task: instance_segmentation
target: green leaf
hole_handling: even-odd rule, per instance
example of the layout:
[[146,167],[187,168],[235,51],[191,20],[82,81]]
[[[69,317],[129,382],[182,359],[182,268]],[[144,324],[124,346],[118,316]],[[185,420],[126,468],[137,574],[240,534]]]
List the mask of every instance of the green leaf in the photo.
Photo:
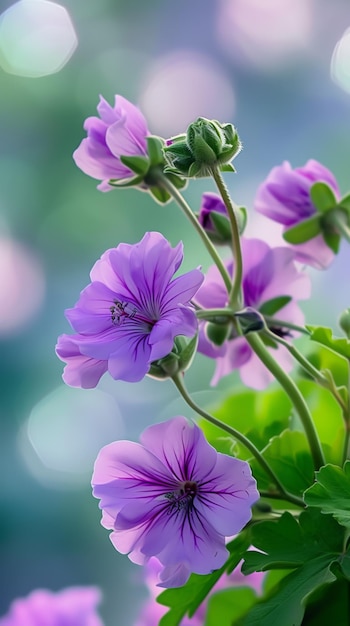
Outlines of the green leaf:
[[303,243],[317,236],[321,231],[321,223],[319,214],[316,214],[311,217],[300,222],[294,226],[290,228],[283,233],[283,237],[288,243],[293,244],[298,244]]
[[298,520],[286,511],[277,521],[270,520],[255,524],[251,529],[252,544],[262,552],[247,551],[242,569],[244,573],[274,569],[280,570],[295,569],[280,580],[275,587],[270,587],[263,599],[252,608],[242,622],[243,626],[269,626],[274,625],[299,626],[302,621],[308,597],[317,589],[336,580],[335,567],[341,566],[343,556],[342,549],[344,538],[344,530],[332,517],[324,516],[319,509],[302,511]]
[[306,327],[310,334],[310,339],[319,343],[325,346],[331,350],[344,357],[347,359],[350,359],[350,342],[348,339],[335,337],[333,336],[331,328],[318,326],[313,326],[307,325]]
[[147,172],[149,168],[149,161],[147,157],[143,156],[121,156],[120,158],[121,162],[138,175],[143,177]]
[[[211,413],[223,422],[232,426],[244,434],[260,449],[267,445],[271,437],[278,434],[288,426],[291,409],[291,403],[288,397],[281,389],[268,390],[257,393],[251,390],[244,390],[226,398],[219,407],[208,407]],[[252,454],[241,444],[233,440],[233,438],[225,435],[216,427],[204,420],[200,420],[200,425],[210,443],[215,446],[218,451],[228,454],[235,454],[246,461]]]
[[227,164],[220,165],[220,171],[225,172],[232,172],[234,173],[236,171],[232,164],[230,163],[225,163]]
[[308,599],[305,615],[301,626],[328,626],[331,624],[338,626],[349,626],[350,620],[350,590],[349,583],[343,580],[338,580],[324,587],[319,587]]
[[304,563],[297,569],[284,578],[282,580],[275,594],[271,597],[255,605],[242,622],[243,626],[270,626],[274,625],[287,626],[299,626],[302,622],[305,610],[305,606],[309,595],[318,588],[335,581],[335,575],[330,571],[330,566],[334,559],[334,555],[330,554],[324,554]]
[[240,618],[245,615],[250,608],[256,603],[257,597],[256,592],[251,588],[245,586],[240,588],[232,588],[223,590],[216,593],[209,599],[205,622],[203,626],[231,626]]
[[119,179],[111,179],[107,182],[112,186],[120,188],[125,188],[134,186],[138,186],[143,180],[143,175],[139,175],[131,178]]
[[337,200],[332,189],[324,182],[316,182],[311,186],[310,191],[310,195],[313,203],[317,210],[323,213],[333,208],[337,205]]
[[336,254],[340,251],[339,250],[341,240],[341,236],[337,233],[329,229],[325,229],[324,231],[323,229],[323,237],[326,243],[331,250]]
[[319,510],[309,510],[301,513],[298,521],[289,512],[285,512],[278,520],[269,520],[255,524],[251,529],[252,544],[263,552],[248,551],[245,556],[242,571],[245,575],[256,571],[264,571],[272,569],[289,569],[298,567],[306,561],[323,554],[341,552],[342,548],[343,532],[338,523],[334,520],[321,514]]
[[344,209],[349,212],[350,212],[350,193],[349,193],[340,200],[338,204],[339,207]]
[[161,604],[169,607],[170,609],[163,617],[158,626],[178,626],[181,622],[182,618],[187,614],[191,617],[195,612],[220,578],[226,571],[230,573],[235,568],[242,558],[250,544],[250,535],[248,531],[243,531],[231,542],[227,545],[230,555],[224,566],[210,574],[206,575],[202,575],[192,574],[186,584],[182,587],[178,588],[168,589],[162,593],[157,597],[157,601]]
[[[287,490],[300,496],[312,483],[314,478],[314,472],[313,461],[309,449],[308,443],[304,433],[297,431],[286,430],[279,435],[273,437],[269,443],[262,451],[263,456]],[[258,482],[258,489],[268,489],[271,483],[271,479],[265,475],[257,460],[253,459],[251,462],[253,473]]]
[[281,296],[269,300],[265,302],[260,306],[259,310],[263,315],[272,316],[285,306],[291,301],[291,296]]
[[346,461],[343,469],[334,465],[327,465],[322,467],[320,471],[316,473],[316,483],[306,490],[304,497],[305,503],[311,507],[320,507],[323,513],[332,515],[339,523],[350,529],[350,461]]

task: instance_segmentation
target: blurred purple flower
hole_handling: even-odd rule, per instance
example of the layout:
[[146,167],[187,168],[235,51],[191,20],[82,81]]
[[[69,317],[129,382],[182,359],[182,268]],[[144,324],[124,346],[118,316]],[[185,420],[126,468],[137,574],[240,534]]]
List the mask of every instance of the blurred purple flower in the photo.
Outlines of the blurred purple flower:
[[183,247],[181,242],[174,249],[160,233],[149,231],[137,245],[121,244],[117,247],[106,251],[93,267],[90,276],[92,281],[81,293],[80,298],[74,308],[66,310],[65,314],[77,334],[60,336],[55,350],[60,359],[67,362],[63,377],[66,383],[72,386],[94,387],[107,369],[113,378],[133,382],[139,381],[148,373],[151,363],[169,354],[172,350],[175,337],[179,335],[194,336],[198,327],[196,316],[190,301],[203,281],[203,274],[197,268],[173,280],[173,276],[183,260]]
[[16,599],[12,604],[7,615],[0,619],[0,626],[103,626],[101,619],[96,613],[96,609],[101,597],[100,591],[94,587],[71,587],[55,593],[44,589],[39,589],[34,591],[24,598]]
[[[328,169],[315,160],[310,160],[303,166],[293,170],[289,162],[284,161],[282,165],[272,168],[266,179],[258,188],[254,204],[255,209],[267,217],[283,225],[284,231],[315,214],[316,209],[311,200],[310,191],[311,186],[317,182],[323,182],[330,186],[336,197],[340,199],[340,192],[336,179]],[[296,260],[320,269],[327,267],[334,258],[334,253],[324,240],[323,236],[320,234],[310,240],[292,247],[296,255]]]
[[84,127],[88,135],[74,152],[73,157],[77,166],[86,174],[103,182],[96,188],[102,191],[108,191],[114,188],[107,183],[111,179],[126,179],[136,176],[133,172],[119,160],[121,156],[143,156],[147,155],[146,137],[149,133],[146,121],[140,110],[136,106],[120,95],[116,95],[114,107],[110,106],[101,95],[97,110],[100,118],[93,116],[86,119]]
[[[156,557],[152,557],[146,567],[146,579],[145,581],[151,596],[142,608],[139,616],[134,626],[158,626],[160,620],[169,609],[165,606],[160,604],[155,600],[159,594],[160,590],[157,584],[158,576],[161,571],[162,566]],[[233,587],[242,586],[248,586],[254,588],[259,594],[261,591],[262,583],[265,576],[265,572],[258,572],[245,576],[241,572],[241,564],[240,562],[230,575],[223,574],[218,581],[209,594],[208,598],[214,593],[221,590]],[[199,607],[192,618],[186,616],[181,622],[181,626],[202,626],[205,622],[205,618],[207,607],[207,599]]]
[[225,546],[225,537],[238,533],[251,518],[251,506],[259,497],[248,463],[216,451],[206,440],[200,428],[189,423],[184,417],[178,416],[166,422],[150,426],[141,434],[141,444],[125,441],[118,441],[102,448],[96,461],[92,481],[94,496],[101,500],[100,507],[103,511],[102,526],[112,530],[111,539],[116,549],[138,564],[146,563],[151,556],[157,556],[163,567],[159,586],[170,587],[183,585],[191,573],[206,574],[222,566],[227,558],[228,552]]
[[[302,326],[305,318],[296,301],[310,296],[310,278],[304,273],[298,270],[294,263],[294,252],[286,247],[270,248],[268,244],[258,239],[247,239],[242,237],[243,277],[242,287],[244,306],[259,310],[264,303],[282,296],[288,296],[292,299],[276,313],[276,319]],[[220,346],[214,345],[206,335],[206,321],[200,321],[198,351],[216,360],[216,369],[211,384],[216,385],[221,378],[238,368],[243,384],[256,389],[263,389],[274,380],[272,375],[256,356],[245,339],[234,334]],[[227,292],[216,266],[211,266],[208,271],[203,284],[196,294],[195,303],[204,308],[218,308],[227,306]],[[275,358],[286,371],[291,371],[293,364],[292,357],[282,345],[272,349]],[[227,261],[226,266],[231,276],[233,270],[233,261]]]

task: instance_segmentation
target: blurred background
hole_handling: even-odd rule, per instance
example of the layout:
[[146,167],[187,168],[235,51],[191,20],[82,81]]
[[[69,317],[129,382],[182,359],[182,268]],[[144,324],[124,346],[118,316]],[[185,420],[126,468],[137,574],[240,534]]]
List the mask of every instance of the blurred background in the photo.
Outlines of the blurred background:
[[[348,0],[181,0],[174,2],[127,0],[65,0],[61,5],[42,0],[0,1],[0,338],[1,344],[0,465],[1,487],[0,514],[0,617],[13,599],[39,587],[57,590],[70,585],[100,585],[104,597],[101,612],[106,625],[133,626],[147,592],[143,585],[142,570],[115,551],[101,525],[98,504],[91,496],[90,481],[94,459],[101,446],[119,438],[136,439],[145,426],[185,411],[170,384],[146,379],[136,386],[104,377],[95,391],[66,388],[61,379],[63,365],[54,354],[57,335],[70,330],[63,310],[74,305],[81,289],[87,285],[91,267],[105,250],[122,242],[137,243],[147,230],[159,230],[175,245],[181,238],[185,247],[184,272],[200,264],[206,269],[210,262],[199,240],[175,205],[156,206],[149,195],[135,190],[99,193],[95,182],[76,168],[71,155],[84,136],[83,119],[95,113],[100,93],[112,104],[117,92],[141,106],[151,132],[167,137],[183,131],[198,115],[236,124],[245,149],[235,161],[238,174],[226,178],[235,201],[251,209],[256,189],[272,167],[287,159],[295,167],[314,157],[333,171],[344,194],[350,187],[350,8]],[[310,323],[323,323],[337,329],[337,315],[349,304],[349,248],[344,242],[337,258],[327,273],[313,273],[313,300],[303,305]],[[220,392],[239,385],[237,377],[223,380],[215,391],[207,391],[215,364],[198,356],[188,376],[188,387],[205,402],[214,402]],[[193,181],[184,193],[194,210],[198,210],[202,192],[215,189],[211,180]],[[274,237],[270,224],[250,213],[248,233]]]

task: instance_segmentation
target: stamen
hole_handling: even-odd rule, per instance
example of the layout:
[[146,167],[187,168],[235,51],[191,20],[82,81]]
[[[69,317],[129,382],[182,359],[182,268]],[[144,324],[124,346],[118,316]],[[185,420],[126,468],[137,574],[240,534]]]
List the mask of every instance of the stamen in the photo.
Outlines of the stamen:
[[131,319],[134,318],[137,312],[137,308],[131,304],[127,302],[120,301],[116,299],[117,300],[113,300],[114,304],[110,306],[111,318],[113,324],[119,325],[127,318]]

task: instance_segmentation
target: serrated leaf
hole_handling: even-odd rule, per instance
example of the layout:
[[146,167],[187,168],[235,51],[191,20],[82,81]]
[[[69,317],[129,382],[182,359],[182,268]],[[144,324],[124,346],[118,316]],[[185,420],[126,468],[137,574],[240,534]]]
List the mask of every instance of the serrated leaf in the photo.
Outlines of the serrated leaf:
[[283,233],[283,237],[288,243],[293,244],[298,244],[303,243],[317,236],[321,231],[321,227],[320,214],[316,214],[311,217],[300,222],[294,226],[290,228]]
[[252,606],[256,603],[257,597],[256,592],[251,588],[245,587],[222,590],[214,594],[209,600],[204,626],[232,626],[240,618],[245,615]]
[[291,569],[302,565],[305,561],[326,553],[336,554],[342,551],[343,531],[337,522],[330,517],[326,517],[318,510],[308,510],[301,513],[298,521],[289,512],[285,512],[278,520],[269,520],[255,524],[251,529],[252,544],[262,552],[250,550],[245,554],[242,572],[248,574],[258,571],[264,571],[272,569]]
[[307,325],[306,327],[310,334],[310,339],[319,343],[325,346],[331,350],[344,357],[347,359],[350,359],[350,342],[347,338],[342,338],[334,337],[332,333],[332,329],[328,327],[317,326],[313,326]]
[[[262,455],[276,474],[283,485],[290,492],[300,495],[312,484],[314,476],[314,467],[307,440],[303,432],[286,430],[279,435],[273,437],[269,443],[262,451]],[[271,478],[267,477],[261,469],[257,460],[253,459],[251,464],[254,475],[258,482],[258,489],[268,489],[271,482]]]
[[291,296],[282,296],[273,298],[265,302],[260,306],[259,310],[263,315],[272,316],[285,306],[291,301]]
[[330,514],[341,524],[350,529],[350,461],[346,461],[343,469],[335,465],[327,465],[323,467],[316,474],[316,483],[306,490],[304,496],[305,503],[311,507],[320,507],[323,513]]
[[191,617],[195,612],[220,578],[226,571],[230,572],[235,568],[242,558],[250,544],[250,536],[249,531],[243,531],[231,542],[227,545],[230,555],[227,561],[223,567],[208,575],[202,575],[192,574],[187,582],[183,587],[166,590],[157,597],[157,601],[161,604],[169,607],[170,610],[164,615],[158,626],[178,626],[181,622],[182,618],[187,614]]
[[311,186],[310,191],[310,195],[313,203],[317,210],[323,213],[333,208],[337,205],[337,200],[332,189],[324,182],[316,182]]
[[243,621],[243,626],[270,626],[274,625],[293,626],[299,626],[302,622],[305,610],[305,606],[309,595],[318,588],[335,581],[335,575],[330,571],[330,566],[334,559],[334,554],[324,554],[304,563],[297,569],[282,579],[276,593],[271,597],[260,603],[256,604]]

